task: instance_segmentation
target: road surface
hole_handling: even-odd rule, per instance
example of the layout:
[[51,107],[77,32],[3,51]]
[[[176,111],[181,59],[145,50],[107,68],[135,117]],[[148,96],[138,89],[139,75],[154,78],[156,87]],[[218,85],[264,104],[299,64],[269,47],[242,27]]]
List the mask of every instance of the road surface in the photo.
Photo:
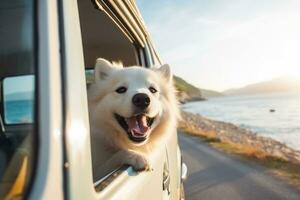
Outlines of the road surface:
[[179,133],[179,141],[181,148],[184,162],[187,164],[189,175],[185,185],[186,200],[300,200],[300,191],[290,186],[286,183],[278,178],[274,177],[266,172],[264,168],[223,153],[210,147],[196,138],[184,135]]

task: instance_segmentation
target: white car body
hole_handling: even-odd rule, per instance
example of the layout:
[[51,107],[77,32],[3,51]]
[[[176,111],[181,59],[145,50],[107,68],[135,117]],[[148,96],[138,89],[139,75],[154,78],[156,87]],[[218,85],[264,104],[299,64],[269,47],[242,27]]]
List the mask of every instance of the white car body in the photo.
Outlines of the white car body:
[[[86,85],[85,68],[79,12],[77,0],[65,0],[61,1],[51,0],[40,0],[37,4],[38,61],[38,93],[38,150],[33,177],[27,195],[28,199],[70,199],[74,200],[105,199],[155,200],[162,199],[180,199],[182,179],[186,178],[186,166],[182,167],[181,156],[176,132],[168,139],[166,146],[162,146],[156,155],[153,155],[155,161],[152,165],[154,172],[137,173],[130,167],[122,167],[114,170],[103,179],[93,182],[92,167]],[[160,64],[160,60],[153,46],[148,33],[136,6],[134,0],[117,1],[95,0],[93,5],[98,6],[99,12],[105,12],[111,19],[124,33],[129,39],[140,43],[142,47],[139,54],[140,64],[146,66]],[[108,181],[107,186],[103,187],[103,181]]]

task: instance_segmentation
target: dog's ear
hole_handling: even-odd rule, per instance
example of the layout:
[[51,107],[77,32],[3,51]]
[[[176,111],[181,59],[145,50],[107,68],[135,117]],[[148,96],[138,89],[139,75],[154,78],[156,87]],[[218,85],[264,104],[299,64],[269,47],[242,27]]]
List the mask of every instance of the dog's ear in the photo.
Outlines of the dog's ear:
[[96,61],[95,68],[95,73],[94,71],[95,77],[95,81],[97,81],[105,79],[105,78],[113,71],[117,69],[107,60],[102,58],[98,58]]
[[173,76],[169,65],[167,64],[162,65],[160,68],[159,68],[154,71],[156,71],[160,73],[163,77],[164,78],[169,82],[172,80]]

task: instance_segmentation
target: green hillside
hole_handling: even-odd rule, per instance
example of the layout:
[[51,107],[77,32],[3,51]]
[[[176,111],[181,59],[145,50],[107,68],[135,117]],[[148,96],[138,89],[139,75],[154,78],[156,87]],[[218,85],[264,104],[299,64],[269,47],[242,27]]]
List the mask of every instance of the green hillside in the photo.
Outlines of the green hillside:
[[174,76],[175,84],[175,86],[179,92],[184,92],[191,97],[201,96],[201,92],[200,89],[187,82],[183,79],[177,76]]
[[201,89],[201,94],[204,98],[208,98],[217,97],[224,96],[222,93],[211,90],[203,89],[201,87],[200,91]]
[[198,88],[193,85],[189,83],[183,79],[177,76],[174,76],[175,86],[177,88],[178,92],[178,98],[180,102],[185,103],[183,102],[195,101],[199,101],[204,100],[208,98],[223,96],[223,94],[222,93],[211,90],[201,89],[203,88]]

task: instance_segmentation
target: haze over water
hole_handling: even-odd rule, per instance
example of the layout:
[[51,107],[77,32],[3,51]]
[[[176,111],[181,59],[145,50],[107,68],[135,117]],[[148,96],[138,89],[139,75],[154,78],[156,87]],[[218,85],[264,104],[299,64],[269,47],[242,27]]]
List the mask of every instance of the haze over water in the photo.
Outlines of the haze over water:
[[[182,106],[183,110],[202,115],[215,120],[229,122],[251,130],[259,135],[270,137],[278,141],[282,142],[295,149],[300,150],[300,92],[287,92],[283,93],[274,93],[257,95],[224,97],[214,98],[204,101],[188,103]],[[275,112],[270,112],[270,109],[275,109]]]

